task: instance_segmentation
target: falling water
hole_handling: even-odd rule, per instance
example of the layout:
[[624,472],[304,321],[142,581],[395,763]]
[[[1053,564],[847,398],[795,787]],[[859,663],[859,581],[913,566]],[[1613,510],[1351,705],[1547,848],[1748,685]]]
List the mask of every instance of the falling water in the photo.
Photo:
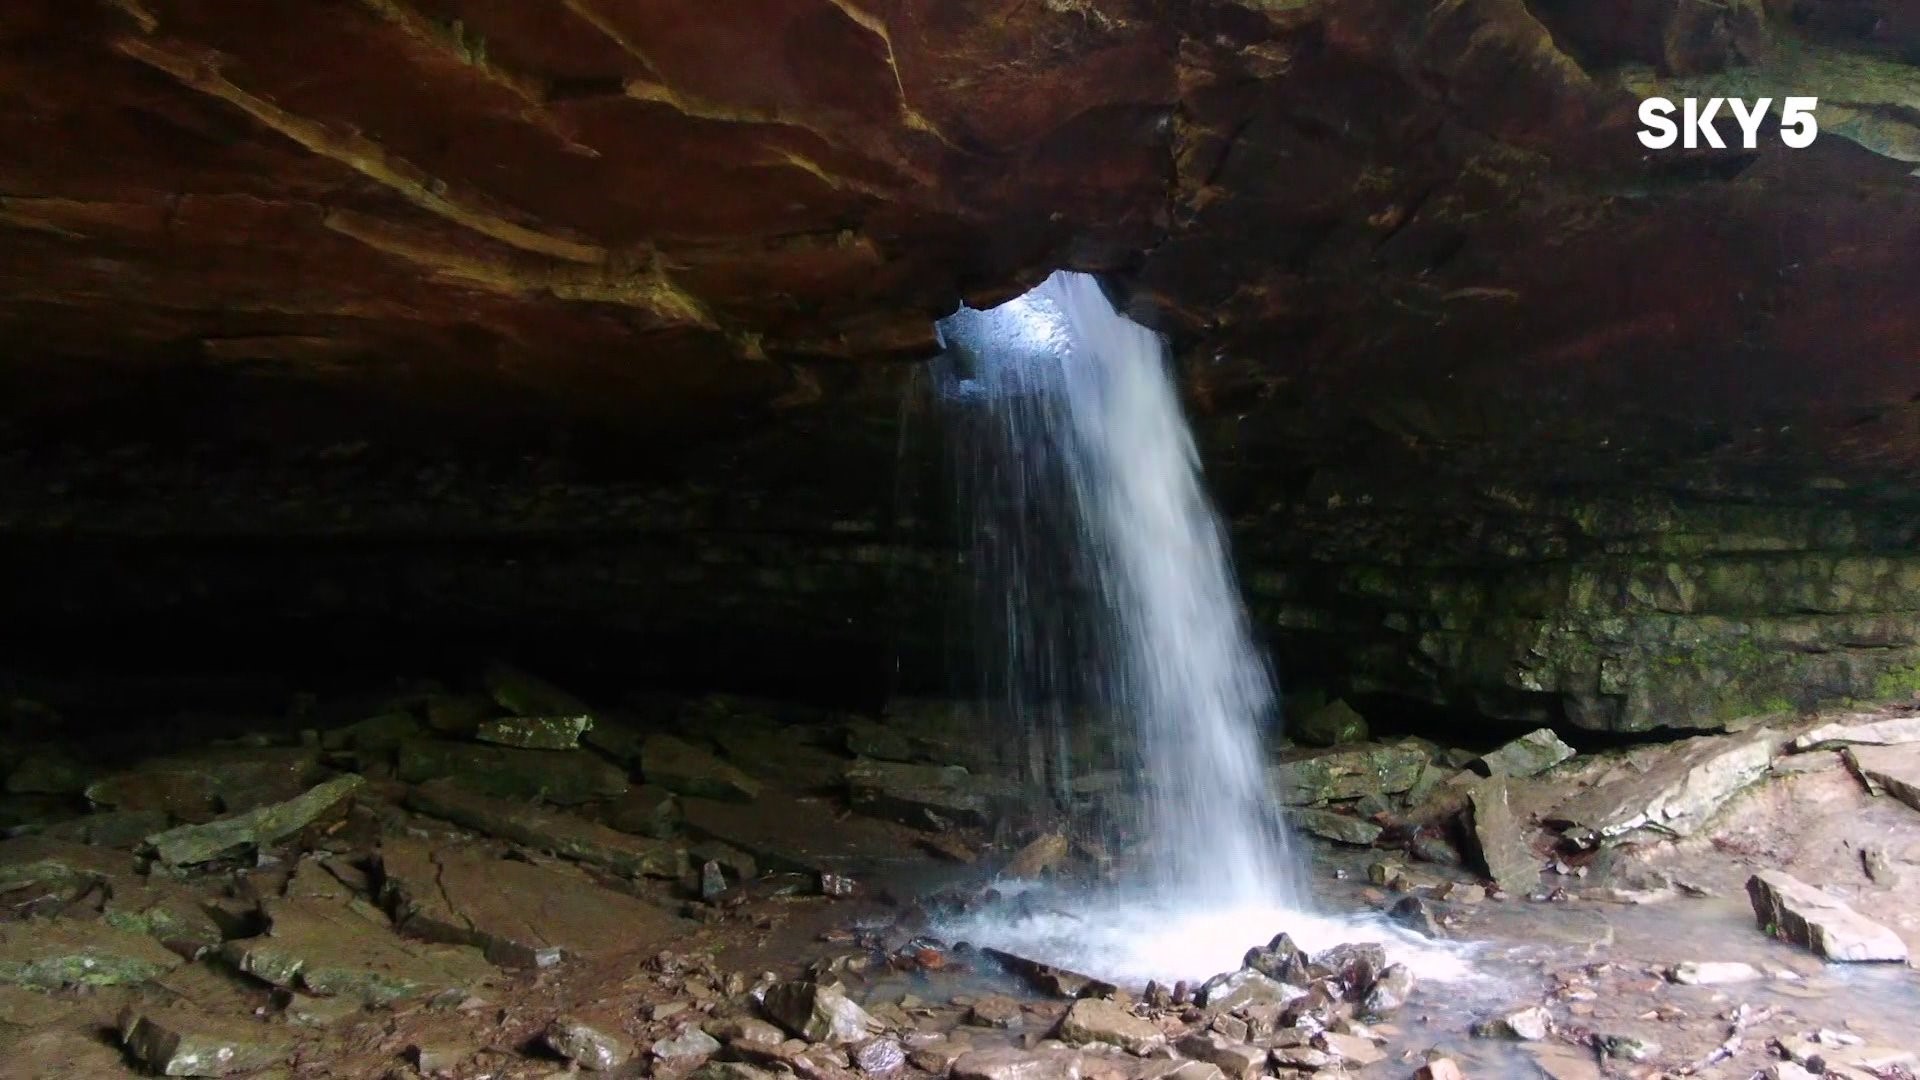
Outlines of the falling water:
[[[1076,697],[1131,724],[1141,772],[1151,885],[1162,897],[1223,907],[1293,901],[1292,871],[1267,789],[1260,734],[1275,712],[1274,690],[1242,613],[1223,530],[1201,484],[1198,457],[1156,334],[1116,313],[1091,276],[1061,271],[1030,293],[990,311],[961,310],[938,325],[947,352],[939,378],[951,410],[967,414],[973,460],[967,462],[978,566],[994,617],[988,633],[1006,643],[1003,692],[1030,708],[1065,710]],[[1055,784],[1070,783],[1060,764],[1073,759],[1068,747],[1051,747]],[[1069,724],[1042,725],[1064,742]]]
[[[1136,982],[1200,977],[1238,967],[1244,950],[1284,929],[1309,950],[1353,940],[1379,940],[1427,976],[1458,977],[1460,960],[1377,920],[1337,919],[1310,913],[1267,786],[1262,734],[1275,720],[1275,692],[1239,602],[1223,528],[1202,486],[1198,457],[1157,335],[1117,313],[1092,277],[1062,271],[1022,297],[985,312],[964,308],[938,325],[945,350],[934,375],[948,425],[979,600],[975,614],[988,697],[1027,722],[1039,775],[1064,801],[1082,792],[1088,769],[1108,768],[1137,779],[1144,861],[1137,879],[1097,894],[1057,895],[1010,915],[983,909],[944,928],[950,934],[1102,976]],[[1113,746],[1087,745],[1087,735],[1119,727]],[[1104,726],[1073,723],[1081,708],[1106,719]]]

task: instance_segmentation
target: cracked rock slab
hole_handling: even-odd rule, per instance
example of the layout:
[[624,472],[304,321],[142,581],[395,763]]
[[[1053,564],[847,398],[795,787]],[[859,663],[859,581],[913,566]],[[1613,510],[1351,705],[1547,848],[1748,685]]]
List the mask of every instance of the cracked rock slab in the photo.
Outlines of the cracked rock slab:
[[149,836],[145,844],[159,861],[170,866],[194,865],[265,846],[290,837],[342,803],[366,782],[359,775],[348,775],[323,783],[292,799],[200,825],[186,825]]
[[1847,745],[1883,746],[1920,743],[1920,716],[1906,716],[1887,718],[1861,716],[1856,718],[1824,723],[1795,738],[1792,745],[1797,752],[1829,747]]
[[297,1043],[285,1030],[247,1021],[212,1016],[185,1009],[130,1008],[122,1013],[119,1024],[120,1037],[130,1056],[154,1072],[166,1076],[215,1077],[259,1071],[287,1062]]
[[1590,829],[1603,839],[1614,839],[1642,830],[1677,837],[1689,836],[1708,823],[1731,797],[1766,775],[1776,755],[1778,736],[1765,728],[1734,736],[1708,736],[1687,740],[1663,749],[1638,773],[1605,776],[1595,786],[1565,802],[1546,816],[1551,823]]
[[520,861],[501,859],[482,849],[433,850],[416,841],[389,839],[382,847],[380,857],[387,895],[403,932],[437,941],[478,947],[494,963],[517,967],[547,967],[567,957],[610,956],[652,949],[688,929],[682,920],[636,898],[599,886],[572,869],[552,869]]
[[357,903],[345,905],[313,900],[278,900],[264,904],[271,925],[267,935],[227,942],[222,951],[227,960],[245,973],[282,988],[324,996],[339,996],[373,1006],[450,991],[470,992],[473,987],[490,981],[497,973],[477,949],[420,943],[395,936],[378,911]]
[[1915,809],[1920,811],[1920,746],[1858,746],[1847,749],[1846,755],[1855,772],[1870,786],[1889,795]]
[[464,789],[457,782],[442,780],[421,784],[410,791],[406,800],[410,808],[495,837],[629,877],[646,876],[677,879],[688,871],[688,859],[683,847],[617,830],[567,813],[542,810],[482,795]]
[[183,959],[146,935],[114,927],[103,922],[61,919],[35,919],[0,925],[0,983],[46,990],[80,987],[135,985],[153,980],[181,966]]

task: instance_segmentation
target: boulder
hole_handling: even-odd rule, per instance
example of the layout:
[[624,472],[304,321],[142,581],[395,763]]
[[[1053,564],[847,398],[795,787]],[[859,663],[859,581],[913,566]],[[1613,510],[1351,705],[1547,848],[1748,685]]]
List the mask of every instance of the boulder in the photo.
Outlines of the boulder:
[[1855,962],[1904,962],[1908,956],[1907,946],[1896,933],[1862,916],[1840,900],[1783,872],[1771,871],[1755,874],[1746,885],[1760,927],[1770,935],[1796,944],[1832,961]]
[[1166,1035],[1156,1024],[1135,1015],[1124,1006],[1112,999],[1086,998],[1075,1002],[1058,1024],[1054,1036],[1071,1045],[1104,1044],[1111,1045],[1142,1056],[1166,1042]]
[[554,750],[570,750],[578,748],[582,735],[594,726],[593,717],[586,715],[565,716],[519,716],[485,721],[478,725],[473,737],[483,742],[525,749]]
[[366,782],[359,775],[346,775],[326,782],[286,802],[268,805],[239,815],[203,824],[185,825],[149,836],[144,843],[158,861],[170,866],[189,866],[253,850],[287,839],[341,805]]
[[1390,744],[1358,744],[1308,752],[1293,752],[1283,755],[1269,770],[1270,785],[1280,803],[1292,806],[1310,806],[1372,794],[1397,794],[1411,789],[1429,760],[1424,749],[1412,742]]
[[1469,788],[1468,834],[1480,867],[1502,890],[1522,896],[1538,887],[1541,880],[1541,861],[1511,810],[1505,776],[1495,776]]
[[570,814],[534,808],[472,792],[450,779],[421,784],[408,792],[407,803],[413,809],[492,836],[629,877],[646,876],[677,879],[687,873],[688,859],[683,847],[626,833]]
[[1554,1026],[1551,1014],[1543,1007],[1533,1006],[1483,1020],[1474,1026],[1473,1033],[1479,1037],[1512,1039],[1529,1042],[1540,1042],[1551,1036]]
[[1238,971],[1217,975],[1203,983],[1196,994],[1197,1003],[1207,1008],[1223,1012],[1231,1012],[1248,1006],[1285,1004],[1302,996],[1304,992],[1296,987],[1281,983],[1259,972],[1242,968]]
[[1415,987],[1415,979],[1411,971],[1403,964],[1396,963],[1389,965],[1378,974],[1359,1007],[1359,1013],[1363,1018],[1380,1019],[1390,1016],[1405,1006]]
[[634,1046],[613,1023],[591,1022],[577,1017],[560,1017],[551,1022],[543,1035],[546,1043],[558,1054],[588,1071],[610,1071],[623,1067],[634,1055]]
[[1288,808],[1285,819],[1296,829],[1338,843],[1364,847],[1373,845],[1385,830],[1381,826],[1362,818],[1325,810],[1306,808]]
[[129,1056],[157,1074],[167,1076],[216,1077],[260,1071],[286,1063],[297,1044],[285,1028],[221,1016],[208,1015],[188,1008],[161,1008],[142,1006],[129,1008],[122,1013],[118,1026],[120,1038]]
[[748,802],[758,797],[761,789],[759,782],[714,755],[675,736],[660,734],[648,737],[642,745],[640,767],[646,781],[682,795],[704,797],[727,801]]
[[492,852],[467,848],[430,849],[418,841],[390,837],[381,844],[380,861],[386,899],[401,930],[418,938],[479,948],[492,963],[514,967],[548,967],[565,958],[611,956],[651,950],[688,929],[686,922],[641,900],[600,886],[570,867],[549,868],[522,861],[500,859]]
[[861,1041],[879,1033],[881,1024],[849,998],[839,986],[802,981],[789,981],[776,984],[767,990],[762,1003],[768,1017],[796,1036],[810,1041],[844,1045]]
[[1617,839],[1641,830],[1676,837],[1691,835],[1708,822],[1731,797],[1767,774],[1776,755],[1778,736],[1765,728],[1731,736],[1704,736],[1672,744],[1650,753],[1636,770],[1624,768],[1557,807],[1546,818],[1564,827],[1589,829],[1601,839]]
[[723,1044],[698,1026],[689,1026],[674,1035],[657,1040],[650,1046],[650,1052],[659,1060],[681,1065],[702,1061],[721,1050]]
[[1534,776],[1574,756],[1575,750],[1559,738],[1551,729],[1541,728],[1508,743],[1474,760],[1469,767],[1485,776],[1502,775],[1516,779]]
[[594,755],[568,751],[534,750],[433,740],[414,740],[403,744],[399,751],[396,772],[400,780],[415,784],[444,777],[471,791],[504,799],[541,800],[565,806],[621,796],[629,789],[626,771]]
[[1287,732],[1295,741],[1307,746],[1328,747],[1365,741],[1370,734],[1366,720],[1343,700],[1336,700],[1313,710],[1288,725]]

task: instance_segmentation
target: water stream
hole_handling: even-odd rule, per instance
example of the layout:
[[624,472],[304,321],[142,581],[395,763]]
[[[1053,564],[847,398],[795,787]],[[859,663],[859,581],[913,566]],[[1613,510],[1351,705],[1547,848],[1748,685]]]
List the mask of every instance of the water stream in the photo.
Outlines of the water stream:
[[[1268,787],[1263,734],[1277,726],[1276,693],[1240,603],[1224,530],[1203,486],[1199,459],[1158,335],[1118,313],[1091,276],[1060,271],[1029,293],[988,311],[964,308],[938,325],[945,352],[934,373],[949,427],[976,580],[986,694],[1003,709],[1025,720],[1043,765],[1035,778],[1068,792],[1090,764],[1113,766],[1136,781],[1139,832],[1147,855],[1132,879],[1099,896],[1059,895],[1013,919],[989,914],[952,932],[1100,975],[1133,981],[1200,977],[1237,967],[1244,951],[1284,928],[1310,949],[1367,937],[1412,946],[1394,927],[1314,916]],[[1076,744],[1076,708],[1122,728],[1109,760]],[[1459,961],[1436,952],[1430,960],[1450,970]]]

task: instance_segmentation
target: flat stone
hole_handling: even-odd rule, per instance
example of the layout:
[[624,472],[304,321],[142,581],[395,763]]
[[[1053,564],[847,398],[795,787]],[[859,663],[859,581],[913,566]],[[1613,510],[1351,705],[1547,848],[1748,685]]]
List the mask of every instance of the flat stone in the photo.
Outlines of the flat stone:
[[166,881],[155,879],[143,885],[125,883],[117,884],[104,907],[103,920],[115,928],[148,936],[183,958],[192,959],[220,945],[224,939],[220,926],[206,911],[197,894]]
[[1422,747],[1410,742],[1390,744],[1357,744],[1319,751],[1287,753],[1269,768],[1269,782],[1277,800],[1289,806],[1308,806],[1373,794],[1390,795],[1408,791],[1419,778],[1429,759]]
[[1038,992],[1062,999],[1078,999],[1084,997],[1101,997],[1113,995],[1117,989],[1113,984],[1060,967],[992,948],[982,948],[981,954],[999,965],[1009,974],[1021,980]]
[[566,716],[522,716],[484,721],[475,729],[474,737],[480,741],[524,749],[571,750],[579,747],[581,737],[594,726],[594,718],[588,715]]
[[87,845],[98,848],[133,849],[147,836],[166,829],[174,820],[164,812],[137,810],[105,810],[45,827],[38,835],[53,841]]
[[1503,775],[1515,779],[1534,776],[1575,756],[1575,750],[1559,738],[1551,729],[1541,728],[1508,743],[1472,762],[1469,767],[1485,776]]
[[287,1000],[282,1012],[290,1023],[309,1028],[322,1029],[333,1027],[362,1013],[365,1009],[361,1002],[350,998],[338,998],[316,997],[295,993],[287,994]]
[[1055,1030],[1055,1037],[1071,1045],[1104,1044],[1115,1046],[1137,1055],[1144,1055],[1151,1050],[1166,1043],[1165,1033],[1154,1023],[1134,1015],[1126,1007],[1111,999],[1087,998],[1074,1002]]
[[1339,843],[1355,846],[1371,846],[1384,832],[1382,827],[1365,819],[1327,810],[1304,808],[1287,808],[1286,819],[1295,829]]
[[1920,745],[1902,746],[1861,746],[1849,748],[1846,755],[1852,767],[1866,782],[1914,809],[1920,810]]
[[990,1048],[971,1051],[954,1060],[949,1077],[953,1080],[1080,1080],[1082,1073],[1082,1060],[1079,1054],[1064,1051],[1042,1050],[1029,1051],[1010,1048]]
[[1338,1057],[1351,1066],[1363,1068],[1386,1060],[1386,1053],[1371,1040],[1360,1036],[1328,1031],[1323,1031],[1314,1036],[1314,1041],[1317,1046]]
[[1523,895],[1538,887],[1541,880],[1541,863],[1511,810],[1506,778],[1496,775],[1469,788],[1469,834],[1480,866],[1500,888],[1510,893]]
[[1747,888],[1759,924],[1769,935],[1800,945],[1829,960],[1849,962],[1904,962],[1908,956],[1907,946],[1895,933],[1855,912],[1851,907],[1827,893],[1779,871],[1766,871],[1750,877]]
[[1269,1051],[1230,1038],[1217,1032],[1196,1032],[1183,1037],[1176,1046],[1179,1052],[1191,1058],[1215,1066],[1230,1080],[1246,1080],[1262,1073],[1270,1057]]
[[861,812],[919,827],[941,828],[952,825],[988,825],[992,819],[999,786],[970,773],[965,767],[898,763],[859,758],[845,773],[853,806]]
[[686,874],[689,865],[684,847],[634,835],[569,814],[527,806],[473,792],[454,780],[437,780],[418,785],[408,792],[406,805],[416,810],[498,838],[629,877],[647,876],[676,879]]
[[1776,755],[1778,736],[1763,728],[1737,735],[1697,737],[1660,749],[1637,775],[1610,776],[1554,809],[1546,818],[1556,824],[1590,829],[1603,839],[1614,839],[1642,830],[1675,837],[1691,835],[1708,822],[1732,796],[1766,775]]
[[147,982],[181,966],[183,959],[144,934],[123,930],[99,921],[56,918],[0,923],[0,983],[48,990],[78,987],[133,985]]
[[1685,985],[1714,986],[1727,985],[1755,981],[1765,977],[1760,970],[1747,963],[1726,961],[1710,962],[1688,962],[1677,964],[1668,970],[1667,975],[1673,982]]
[[624,796],[603,806],[601,816],[605,823],[618,831],[658,839],[670,839],[683,829],[684,815],[679,797],[663,788],[648,783],[633,786]]
[[841,987],[803,981],[791,981],[776,984],[767,990],[762,1003],[768,1017],[798,1037],[811,1041],[843,1045],[858,1042],[877,1034],[881,1029],[880,1023],[849,998]]
[[1020,1023],[1024,1017],[1024,1011],[1019,1002],[1007,996],[995,994],[984,997],[972,1003],[964,1017],[964,1022],[973,1026],[989,1028],[1011,1028]]
[[132,875],[136,869],[133,861],[126,853],[36,836],[25,836],[0,842],[0,893],[30,886],[75,889],[97,881]]
[[634,1055],[634,1046],[612,1023],[597,1023],[578,1018],[563,1017],[552,1021],[545,1033],[545,1042],[558,1053],[588,1071],[611,1071],[625,1065]]
[[617,797],[628,791],[628,777],[622,769],[594,755],[568,751],[528,750],[508,747],[429,740],[417,740],[403,744],[398,753],[397,777],[410,784],[445,778],[468,790],[505,799],[542,800],[564,806]]
[[684,1063],[704,1060],[721,1050],[723,1044],[698,1026],[689,1026],[673,1036],[656,1040],[650,1048],[652,1055],[661,1060],[676,1063]]
[[688,834],[720,841],[751,854],[762,868],[811,874],[857,872],[874,863],[903,864],[922,861],[909,832],[899,826],[860,816],[840,817],[821,803],[768,791],[751,805],[696,798],[681,799],[679,805]]
[[1885,746],[1920,743],[1920,715],[1880,718],[1867,714],[1822,724],[1795,738],[1791,744],[1796,751],[1851,745]]
[[263,847],[288,838],[339,806],[366,782],[359,775],[347,775],[325,782],[286,802],[266,805],[239,815],[203,824],[185,825],[149,836],[145,843],[159,861],[170,866],[193,865]]
[[747,803],[758,797],[761,790],[760,783],[718,757],[675,736],[661,734],[648,737],[642,745],[640,769],[647,782],[683,795]]
[[227,942],[221,951],[228,961],[245,973],[285,989],[348,998],[372,1006],[452,991],[467,993],[498,975],[477,949],[407,941],[394,935],[375,909],[307,900],[269,900],[263,906],[271,922],[267,935]]
[[120,1039],[132,1058],[158,1074],[168,1076],[219,1077],[262,1070],[286,1063],[298,1042],[283,1028],[221,1016],[213,1016],[182,1008],[141,1007],[124,1010],[119,1023]]
[[386,898],[402,932],[430,940],[479,947],[492,963],[515,967],[547,967],[565,958],[621,955],[653,949],[692,928],[688,923],[639,899],[601,887],[575,871],[566,873],[472,849],[431,849],[417,841],[391,837],[382,843],[380,858]]

